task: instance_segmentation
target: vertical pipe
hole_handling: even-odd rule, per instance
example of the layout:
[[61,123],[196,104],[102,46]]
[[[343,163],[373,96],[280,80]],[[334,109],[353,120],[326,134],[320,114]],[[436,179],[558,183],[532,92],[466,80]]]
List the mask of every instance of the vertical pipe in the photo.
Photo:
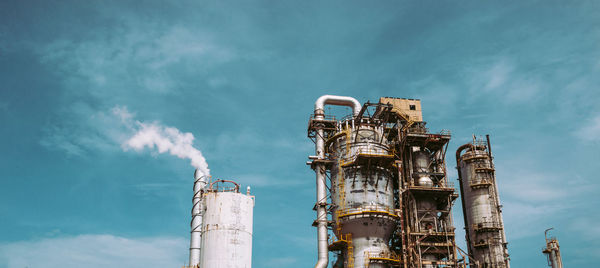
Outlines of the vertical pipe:
[[465,228],[464,226],[465,232],[465,236],[469,254],[469,258],[471,261],[471,257],[474,252],[473,245],[470,240],[469,233],[469,222],[467,218],[466,204],[464,192],[463,187],[463,181],[461,168],[460,164],[460,160],[462,151],[470,147],[469,143],[459,147],[456,152],[456,157],[457,167],[459,186],[461,201],[461,205],[463,213],[463,217]]
[[205,176],[197,169],[194,173],[194,190],[192,214],[190,247],[189,264],[192,267],[197,267],[200,262],[201,241],[202,221],[202,196],[204,187],[207,185],[207,180]]
[[[327,203],[327,191],[325,181],[325,170],[326,168],[323,163],[319,162],[315,165],[317,196],[317,223],[318,245],[318,260],[314,268],[326,268],[328,265],[328,243],[327,220],[327,213],[326,209]],[[361,108],[360,102],[353,98],[349,97],[339,96],[326,95],[319,97],[315,103],[315,108],[314,112],[315,116],[315,120],[324,120],[324,105],[328,104],[333,105],[350,106],[353,110],[353,115],[357,115]],[[325,158],[324,149],[324,132],[322,128],[318,128],[315,146],[316,154],[319,160],[323,160]]]
[[[325,166],[321,163],[316,164],[316,170],[317,206],[317,222],[318,244],[318,261],[314,268],[325,268],[328,264],[328,246],[327,223],[327,211],[326,213],[327,196],[325,180]],[[319,128],[316,140],[316,153],[319,159],[324,159],[324,147],[323,130]]]
[[[500,199],[498,189],[498,185],[496,180],[495,171],[494,172],[494,193],[496,201],[497,207],[496,206],[498,218],[501,227],[502,226],[501,232],[502,242],[504,253],[503,251],[504,257],[504,261],[507,268],[510,268],[510,265],[508,257],[507,241],[505,232],[504,227],[503,219],[502,215]],[[494,162],[493,161],[491,145],[490,141],[489,134],[486,134],[486,138],[487,144],[488,154],[490,161],[490,167],[495,170]]]

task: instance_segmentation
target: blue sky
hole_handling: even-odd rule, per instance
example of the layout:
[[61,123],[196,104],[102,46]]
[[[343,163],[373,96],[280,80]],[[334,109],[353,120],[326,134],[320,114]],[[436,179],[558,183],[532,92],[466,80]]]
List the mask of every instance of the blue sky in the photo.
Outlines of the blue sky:
[[[187,160],[149,150],[134,151],[123,145],[136,131],[113,111],[126,111],[132,121],[173,127],[195,136],[194,146],[203,152],[213,176],[233,179],[250,186],[256,196],[253,267],[312,267],[316,259],[316,233],[311,224],[315,214],[311,209],[315,201],[314,174],[304,163],[315,148],[306,135],[307,121],[317,97],[326,94],[353,96],[362,102],[390,96],[421,99],[428,127],[433,131],[452,130],[450,153],[474,134],[491,134],[506,228],[513,267],[546,267],[542,252],[544,228],[555,227],[566,267],[592,267],[600,261],[600,232],[598,163],[600,156],[600,3],[595,1],[223,1],[4,1],[0,2],[0,176],[0,267],[139,267],[180,267],[187,259],[193,169]],[[458,240],[464,249],[460,202],[453,207]],[[447,159],[451,180],[456,180],[455,160],[452,152]]]

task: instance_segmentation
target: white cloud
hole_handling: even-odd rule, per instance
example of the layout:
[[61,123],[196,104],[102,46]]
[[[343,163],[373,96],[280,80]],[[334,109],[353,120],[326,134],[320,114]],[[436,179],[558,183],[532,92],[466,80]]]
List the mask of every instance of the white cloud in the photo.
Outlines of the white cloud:
[[513,72],[514,66],[505,59],[501,59],[493,64],[490,69],[485,72],[483,76],[485,83],[482,89],[487,92],[498,89],[506,83],[509,79],[510,74]]
[[181,267],[186,261],[187,239],[176,237],[162,237],[128,238],[111,235],[103,235],[89,234],[70,237],[65,237],[16,242],[0,244],[0,266],[11,268],[36,267],[58,267],[62,268],[99,267],[129,267],[133,268],[138,267],[142,268],[155,267],[159,268],[168,267]]
[[509,239],[519,239],[539,235],[541,230],[566,220],[570,221],[573,214],[577,213],[582,204],[589,204],[589,200],[585,200],[586,196],[592,195],[596,187],[585,179],[573,174],[564,175],[530,169],[518,165],[528,165],[527,161],[513,159],[508,163],[496,168],[502,173],[497,177],[501,200],[503,207],[503,216]]
[[476,99],[483,96],[492,96],[506,104],[519,104],[533,99],[540,94],[543,81],[529,71],[519,69],[517,64],[510,57],[504,56],[496,56],[487,59],[482,63],[475,64],[471,66],[464,72],[463,76],[470,78],[467,79],[471,99]]
[[[81,90],[79,83],[85,84],[85,88],[92,94],[106,98],[110,98],[112,93],[117,93],[125,87],[130,90],[163,94],[175,90],[179,84],[176,76],[181,72],[192,72],[197,73],[224,62],[230,61],[235,58],[235,53],[224,46],[215,44],[208,33],[195,29],[190,29],[177,25],[173,25],[168,27],[151,21],[142,22],[130,20],[125,20],[120,28],[104,32],[100,31],[90,38],[82,41],[75,41],[68,39],[62,39],[56,40],[38,50],[43,62],[55,66],[56,69],[69,77],[65,82],[75,90]],[[176,67],[178,71],[172,71]]]
[[575,135],[581,139],[581,140],[589,142],[600,142],[600,115],[597,115],[597,116],[588,120],[585,125],[583,125],[580,129],[575,132]]

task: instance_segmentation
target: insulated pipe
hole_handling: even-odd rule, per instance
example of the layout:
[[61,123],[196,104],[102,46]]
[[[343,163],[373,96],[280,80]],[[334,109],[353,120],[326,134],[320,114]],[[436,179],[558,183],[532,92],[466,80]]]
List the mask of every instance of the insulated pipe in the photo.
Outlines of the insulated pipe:
[[[317,217],[318,249],[318,261],[315,266],[315,268],[326,268],[328,265],[328,242],[327,219],[327,213],[326,209],[327,203],[327,192],[325,178],[325,166],[321,163],[316,163],[315,167],[316,177],[317,199]],[[354,117],[359,113],[362,106],[359,101],[351,97],[327,95],[323,95],[316,100],[314,113],[316,120],[324,120],[324,105],[331,105],[348,106],[352,108]],[[322,160],[325,158],[324,149],[324,133],[323,129],[317,129],[316,143],[315,148],[317,159]]]
[[193,206],[192,210],[191,233],[190,246],[189,267],[197,267],[200,262],[201,241],[202,221],[202,196],[204,189],[207,184],[207,177],[201,172],[197,168],[194,174],[194,187]]
[[330,105],[345,106],[351,107],[353,111],[354,116],[358,115],[362,107],[359,101],[354,98],[350,97],[342,96],[326,95],[322,95],[324,96],[319,97],[315,103],[315,115],[324,114],[324,106],[328,104]]

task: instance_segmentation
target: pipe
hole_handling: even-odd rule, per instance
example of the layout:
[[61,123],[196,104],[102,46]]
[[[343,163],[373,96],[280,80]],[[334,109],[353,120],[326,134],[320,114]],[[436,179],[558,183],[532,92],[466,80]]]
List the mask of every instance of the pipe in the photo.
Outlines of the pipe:
[[[317,201],[317,219],[318,251],[318,260],[314,268],[326,268],[328,265],[328,242],[327,219],[327,213],[326,209],[327,205],[327,192],[325,180],[326,175],[325,172],[326,168],[323,163],[317,161],[315,168],[316,175]],[[327,95],[323,95],[316,100],[314,113],[315,115],[315,120],[324,120],[324,105],[332,105],[347,106],[352,108],[354,116],[357,116],[362,106],[359,101],[351,97]],[[324,133],[323,129],[317,129],[315,148],[316,158],[321,160],[325,158],[324,149]]]
[[191,229],[190,250],[189,263],[190,267],[198,267],[200,260],[202,228],[202,197],[204,189],[207,184],[207,177],[197,168],[194,173],[194,190],[193,203],[192,214]]
[[[497,207],[496,206],[497,214],[499,215],[498,219],[499,223],[502,227],[501,231],[501,235],[504,253],[503,251],[504,256],[506,268],[510,268],[509,257],[508,259],[509,254],[508,253],[507,244],[508,244],[504,227],[503,219],[502,214],[498,186],[495,174],[494,170],[494,191]],[[494,166],[493,160],[490,140],[489,135],[486,135],[487,146],[490,165],[490,167],[495,169],[495,164]]]
[[353,111],[353,116],[357,116],[360,111],[362,107],[359,101],[354,98],[350,97],[342,96],[326,95],[322,95],[324,96],[319,97],[315,103],[315,115],[322,114],[324,113],[324,106],[328,104],[330,105],[345,106],[351,107]]
[[461,173],[460,160],[462,151],[466,149],[471,148],[472,144],[464,144],[457,149],[456,154],[456,158],[457,166],[456,166],[458,174],[459,185],[461,201],[461,205],[463,213],[463,218],[465,226],[465,231],[466,235],[465,236],[467,245],[467,249],[470,254],[467,255],[471,256],[474,252],[473,246],[471,243],[469,235],[468,222],[465,204],[465,199],[464,194],[462,177]]

